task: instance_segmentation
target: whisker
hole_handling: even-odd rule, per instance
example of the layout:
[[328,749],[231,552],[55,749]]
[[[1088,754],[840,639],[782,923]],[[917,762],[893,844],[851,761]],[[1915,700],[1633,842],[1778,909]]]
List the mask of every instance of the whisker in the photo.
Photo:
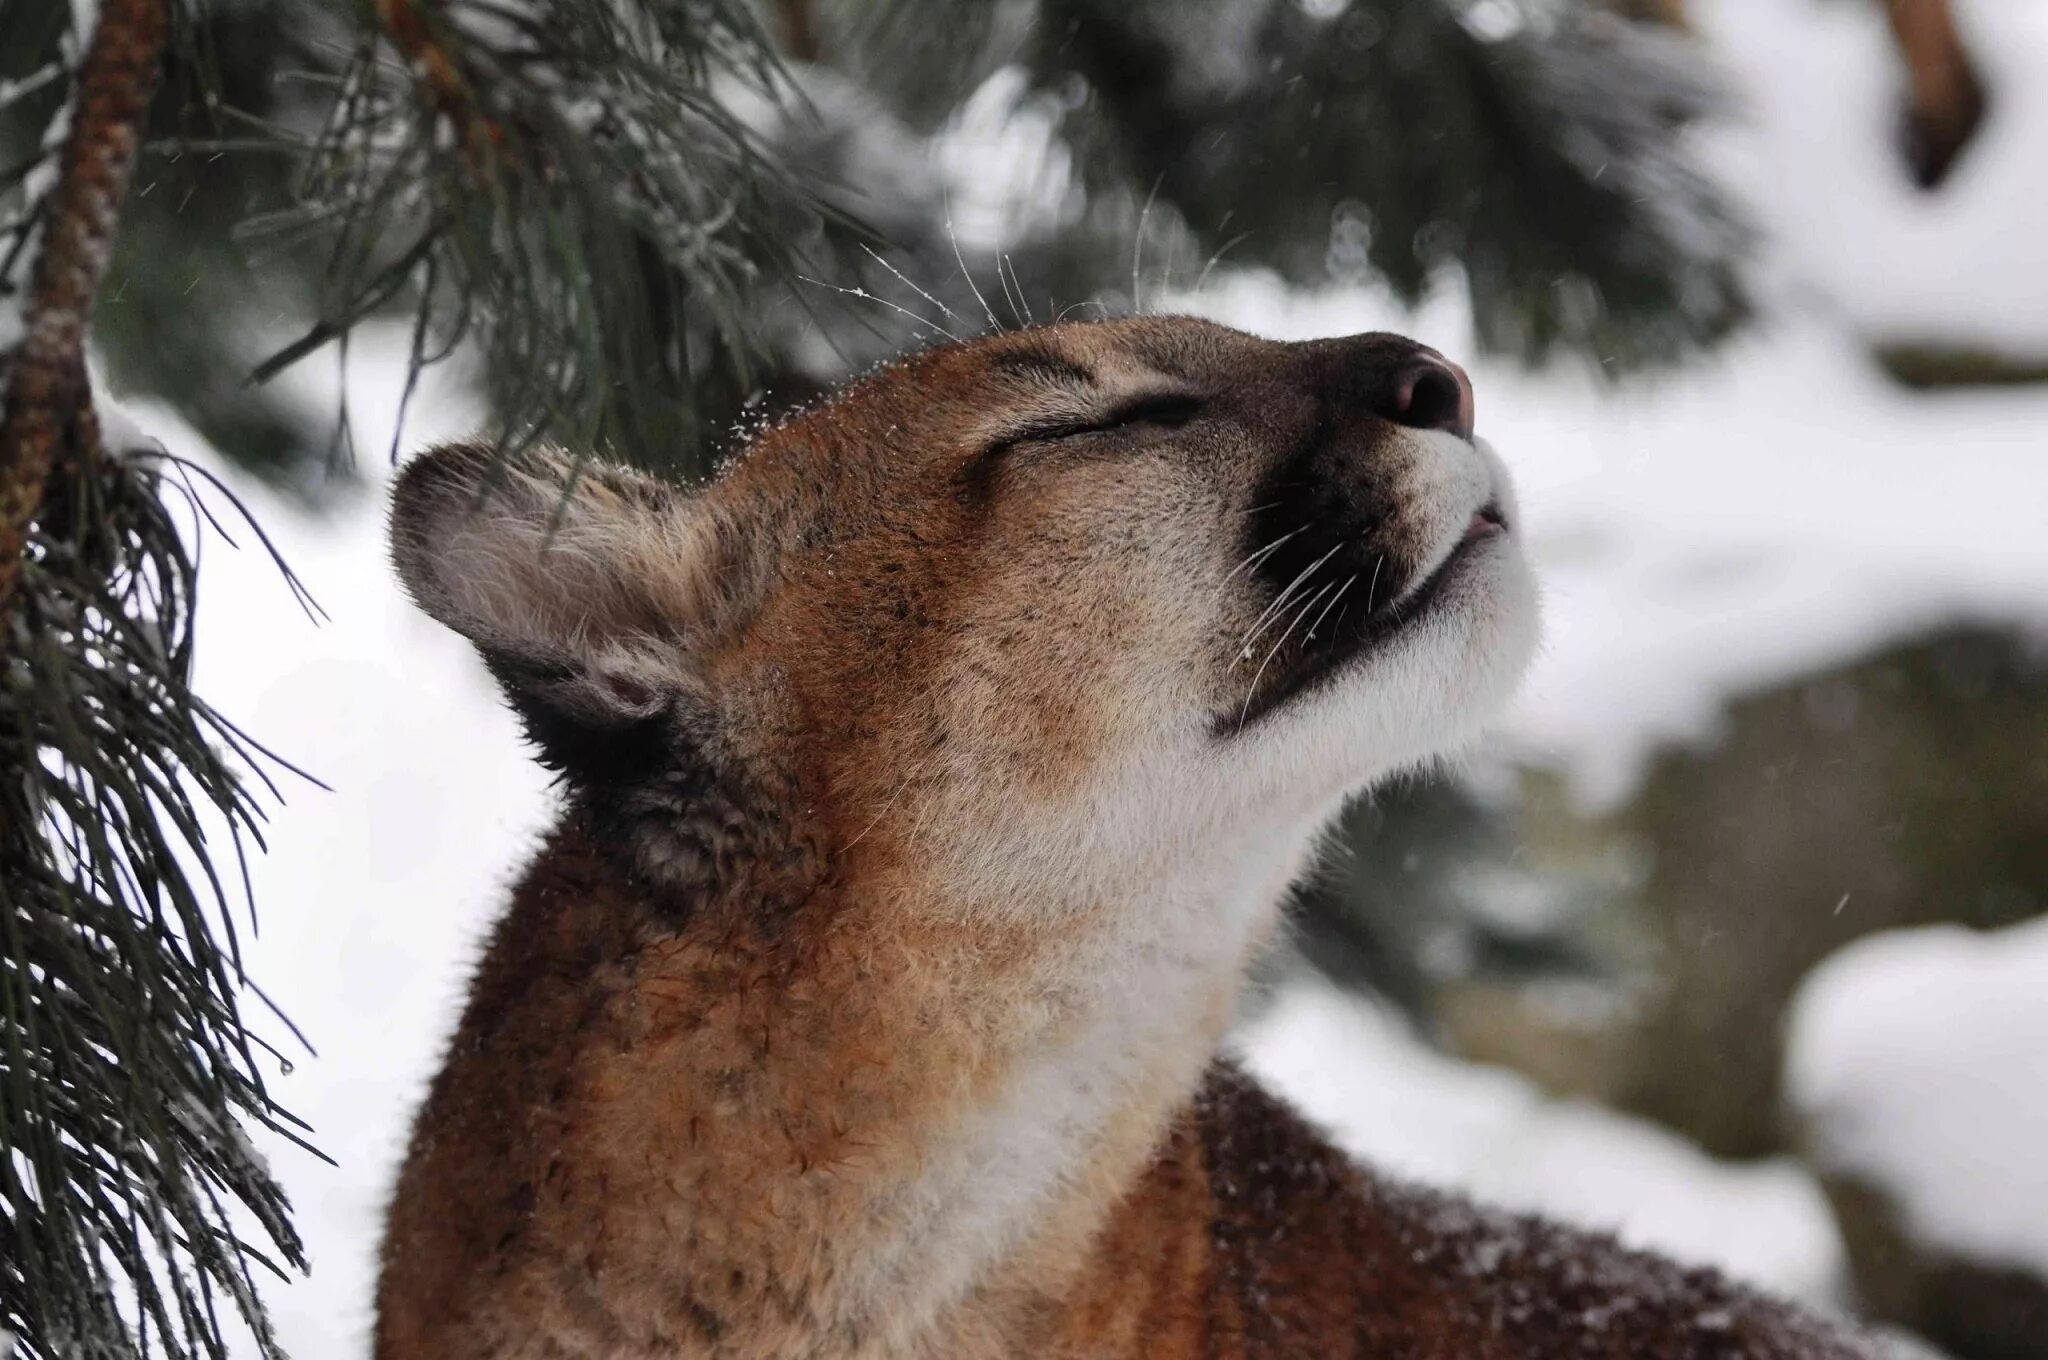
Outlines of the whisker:
[[[1315,603],[1331,591],[1331,586],[1335,586],[1335,582],[1323,582],[1323,586],[1308,598],[1298,610],[1294,610],[1294,621],[1286,626],[1286,633],[1280,634],[1280,643],[1274,643],[1276,647],[1288,639],[1288,634],[1300,627],[1300,618],[1310,610],[1315,607]],[[1238,662],[1249,662],[1251,658],[1251,647],[1243,647],[1237,654]],[[1278,623],[1278,613],[1274,619],[1274,623]],[[1258,641],[1254,637],[1248,641]],[[1343,594],[1340,589],[1336,594]],[[1267,628],[1273,625],[1266,625]]]
[[873,259],[880,264],[899,280],[934,306],[949,319],[958,319],[956,314],[941,300],[916,284],[886,259],[863,242],[860,247]]
[[1007,266],[1010,277],[1014,285],[1018,301],[1022,306],[1026,325],[1035,325],[1035,316],[1029,304],[1020,277],[1015,269],[1014,259],[1006,253],[1003,257],[1003,263]]
[[1006,272],[1005,267],[1006,255],[998,254],[996,259],[998,280],[1015,322],[1020,328],[1026,324],[1024,310],[1020,305],[1020,299],[1017,293],[1012,289],[1010,276]]
[[1372,611],[1378,577],[1386,559],[1385,554],[1381,554],[1376,561],[1371,583],[1369,587],[1366,604],[1366,612],[1369,616]]
[[1253,233],[1241,232],[1224,243],[1206,262],[1198,277],[1193,292],[1198,294],[1203,290],[1212,271],[1227,252],[1248,238]]
[[1281,592],[1254,624],[1239,644],[1242,659],[1248,659],[1251,646],[1284,615],[1286,609],[1298,598],[1297,589],[1305,587],[1308,577],[1306,572]]
[[829,283],[801,275],[795,275],[800,281],[848,296],[880,304],[952,340],[958,341],[959,337],[943,326],[913,311],[860,286],[848,287]]
[[1305,531],[1308,526],[1305,524],[1279,537],[1264,547],[1256,551],[1237,565],[1225,578],[1226,583],[1240,571],[1255,566],[1292,538]]
[[966,265],[955,233],[950,211],[950,198],[949,193],[943,200],[945,219],[944,224],[957,262],[974,296],[983,309],[991,329],[1000,333],[1002,328],[987,300],[981,292],[973,275]]
[[1163,178],[1163,171],[1155,180],[1141,211],[1134,243],[1132,273],[1133,315],[1143,315],[1141,276],[1142,253],[1151,210]]
[[1355,572],[1342,585],[1310,626],[1304,640],[1311,640],[1315,638],[1323,620],[1337,603],[1341,601],[1358,578]]
[[1240,714],[1239,727],[1241,731],[1252,702],[1256,696],[1259,683],[1266,668],[1291,635],[1302,619],[1322,595],[1333,588],[1334,583],[1326,583],[1303,607],[1295,616],[1287,629],[1269,651],[1256,672],[1250,685]]
[[1239,646],[1248,647],[1271,623],[1290,601],[1295,591],[1344,546],[1345,542],[1341,540],[1302,571],[1276,599],[1254,625],[1253,630]]
[[[1284,643],[1295,627],[1298,627],[1303,616],[1337,584],[1332,582],[1324,585],[1310,595],[1295,614],[1289,626],[1275,643],[1275,650]],[[1236,660],[1241,662],[1250,658],[1250,647],[1244,647]],[[1273,654],[1269,651],[1267,660]]]

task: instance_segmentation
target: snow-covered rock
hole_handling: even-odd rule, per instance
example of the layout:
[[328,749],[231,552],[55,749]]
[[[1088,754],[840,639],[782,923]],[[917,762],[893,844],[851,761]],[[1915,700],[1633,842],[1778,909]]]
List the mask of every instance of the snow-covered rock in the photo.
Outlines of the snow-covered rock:
[[1788,1090],[1812,1154],[1826,1169],[1868,1183],[1894,1202],[1910,1238],[1955,1257],[2026,1269],[2048,1283],[2048,919],[1991,933],[1943,926],[1871,936],[1837,953],[1810,976],[1794,1006],[1788,1064]]

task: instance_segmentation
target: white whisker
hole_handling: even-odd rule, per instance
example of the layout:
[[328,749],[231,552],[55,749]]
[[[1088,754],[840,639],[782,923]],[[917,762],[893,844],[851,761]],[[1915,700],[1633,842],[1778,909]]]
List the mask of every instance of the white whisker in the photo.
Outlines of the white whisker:
[[900,281],[938,309],[947,319],[958,319],[955,313],[941,300],[916,284],[886,259],[862,242],[862,248],[869,256],[886,269]]
[[1256,672],[1248,689],[1245,701],[1240,713],[1239,726],[1241,730],[1265,670],[1277,653],[1284,645],[1302,619],[1322,595],[1333,588],[1334,583],[1328,583],[1312,596],[1294,618],[1287,629],[1269,651]]
[[878,303],[910,319],[918,324],[956,341],[958,337],[945,327],[909,309],[858,286],[848,287],[828,283],[801,275],[795,275],[800,281],[827,289],[847,296]]
[[1006,254],[1003,258],[1015,288],[1018,299],[1023,309],[1026,325],[1036,325],[1035,316],[1026,298],[1021,279],[1016,270],[1013,258]]
[[1203,290],[1212,271],[1227,252],[1250,237],[1251,232],[1241,232],[1223,244],[1207,261],[1200,272],[1193,291],[1198,294]]
[[1257,565],[1290,539],[1305,531],[1308,526],[1304,525],[1281,536],[1241,561],[1225,578],[1226,583],[1235,576],[1238,572]]
[[943,201],[945,217],[945,226],[956,260],[977,302],[982,306],[991,330],[1000,332],[1003,328],[965,263],[954,229],[950,211],[949,194]]
[[1358,578],[1356,572],[1339,587],[1337,592],[1324,607],[1322,612],[1310,626],[1305,641],[1315,638],[1323,620],[1329,612],[1345,595]]
[[1254,625],[1253,629],[1240,644],[1240,648],[1248,647],[1271,623],[1291,600],[1295,591],[1344,546],[1341,540],[1306,568],[1286,587]]
[[1163,180],[1163,173],[1155,181],[1142,209],[1136,232],[1133,253],[1132,278],[1132,315],[1143,315],[1141,276],[1142,254],[1150,213],[1159,188]]
[[1011,312],[1014,323],[1020,327],[1023,323],[1022,312],[1012,291],[1009,279],[1004,269],[1002,255],[998,254],[996,258],[998,281],[1008,308]]

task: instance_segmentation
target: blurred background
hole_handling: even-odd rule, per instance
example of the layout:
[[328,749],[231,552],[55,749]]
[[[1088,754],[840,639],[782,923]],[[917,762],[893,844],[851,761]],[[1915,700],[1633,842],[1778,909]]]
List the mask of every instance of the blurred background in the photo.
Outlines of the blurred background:
[[[703,8],[754,22],[782,67],[759,80],[714,59],[703,99],[588,172],[631,179],[626,206],[543,246],[501,228],[522,205],[376,195],[367,177],[405,163],[368,114],[335,114],[334,90],[374,103],[342,11],[311,3],[218,3],[159,98],[95,322],[97,372],[134,426],[232,485],[329,616],[311,623],[262,553],[203,526],[196,689],[332,790],[291,785],[252,870],[262,926],[247,966],[309,1038],[272,1084],[336,1165],[266,1142],[314,1262],[310,1278],[267,1290],[287,1350],[307,1359],[362,1353],[381,1200],[482,931],[552,803],[479,665],[400,598],[382,557],[381,495],[393,452],[485,428],[549,428],[681,476],[703,475],[746,428],[936,334],[1142,310],[1198,313],[1280,339],[1395,328],[1464,360],[1475,378],[1480,429],[1514,468],[1546,606],[1546,645],[1523,694],[1480,756],[1374,793],[1346,816],[1342,851],[1301,894],[1290,939],[1263,966],[1234,1043],[1348,1147],[1390,1169],[1582,1222],[1907,1333],[1955,1360],[2048,1358],[2048,236],[2048,0],[997,0],[967,5],[766,0]],[[465,146],[476,121],[542,142],[633,114],[564,86],[506,112],[480,75],[459,104],[402,109],[424,158]],[[178,91],[203,75],[265,129],[301,129],[297,157],[250,149]],[[6,0],[0,69],[73,21]],[[0,149],[41,136],[32,96],[1,102]],[[705,198],[746,156],[758,148],[776,171]],[[408,258],[405,223],[445,233]],[[372,265],[335,283],[345,248]]]

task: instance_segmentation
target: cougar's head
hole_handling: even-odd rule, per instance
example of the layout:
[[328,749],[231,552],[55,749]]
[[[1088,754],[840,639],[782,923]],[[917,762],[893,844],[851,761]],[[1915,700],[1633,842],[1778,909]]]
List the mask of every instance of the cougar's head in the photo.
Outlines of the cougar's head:
[[476,642],[570,787],[652,827],[693,781],[791,791],[842,845],[873,834],[993,843],[1017,825],[1055,826],[1129,846],[1154,831],[1180,839],[1234,819],[1314,815],[1377,774],[1464,741],[1508,691],[1532,648],[1535,609],[1506,472],[1474,430],[1472,389],[1462,370],[1428,347],[1387,333],[1279,344],[1191,318],[1143,318],[1022,331],[937,349],[906,359],[762,435],[711,485],[691,493],[616,469],[536,452],[494,469],[479,449],[442,448],[410,465],[398,486],[393,535],[399,569],[422,606]]

